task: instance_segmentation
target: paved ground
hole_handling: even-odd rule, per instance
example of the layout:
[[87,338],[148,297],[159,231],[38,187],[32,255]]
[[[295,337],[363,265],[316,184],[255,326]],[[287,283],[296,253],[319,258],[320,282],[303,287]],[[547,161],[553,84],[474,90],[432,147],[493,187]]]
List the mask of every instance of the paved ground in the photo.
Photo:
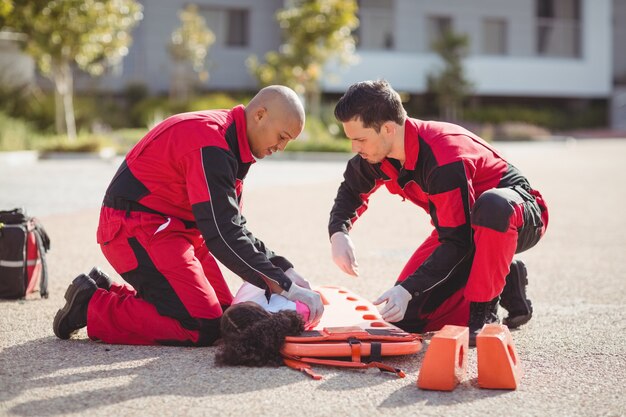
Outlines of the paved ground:
[[[53,248],[49,255],[52,294],[48,300],[0,302],[0,415],[36,416],[79,415],[105,416],[148,415],[354,415],[497,416],[510,415],[613,416],[626,415],[624,382],[626,378],[626,308],[624,303],[626,292],[626,217],[623,210],[626,205],[626,141],[589,141],[499,145],[510,159],[527,174],[534,186],[542,190],[551,207],[551,221],[547,238],[522,257],[529,266],[531,284],[528,290],[535,306],[535,318],[513,336],[525,373],[518,391],[481,390],[476,385],[476,351],[469,351],[469,377],[452,393],[420,391],[415,385],[423,354],[391,361],[407,372],[405,380],[379,373],[319,368],[325,379],[316,382],[284,367],[273,369],[215,368],[213,348],[190,348],[111,346],[88,341],[84,330],[72,341],[56,340],[50,327],[69,281],[78,273],[98,264],[112,272],[100,253],[94,238],[100,198],[117,165],[98,161],[47,161],[28,166],[0,166],[0,207],[26,206],[32,214],[41,218],[52,238]],[[343,168],[341,162],[267,161],[252,167],[244,206],[251,230],[279,252],[289,257],[302,273],[317,284],[340,284],[372,300],[392,283],[408,257],[426,235],[429,229],[427,215],[381,191],[374,196],[369,210],[353,231],[362,276],[355,279],[342,275],[331,262],[325,228],[327,217]],[[232,290],[238,288],[238,279],[227,273]]]

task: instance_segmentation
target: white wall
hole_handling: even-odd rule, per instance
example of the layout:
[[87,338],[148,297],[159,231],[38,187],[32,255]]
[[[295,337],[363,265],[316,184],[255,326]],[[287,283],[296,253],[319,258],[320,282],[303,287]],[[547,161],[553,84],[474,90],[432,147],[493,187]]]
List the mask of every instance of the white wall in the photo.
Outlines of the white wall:
[[[459,0],[420,1],[399,0],[394,4],[397,26],[397,44],[399,51],[359,51],[359,63],[349,68],[337,68],[335,64],[328,65],[328,72],[333,75],[324,80],[324,88],[330,92],[341,92],[354,82],[366,79],[385,78],[398,90],[417,93],[426,91],[426,76],[437,69],[439,61],[435,54],[427,52],[425,22],[426,16],[441,14],[453,16],[453,24],[455,31],[469,34],[472,44],[472,54],[466,61],[467,75],[474,82],[475,93],[481,95],[508,96],[610,97],[612,87],[612,45],[611,20],[612,0],[581,0],[582,54],[581,58],[555,58],[534,56],[535,35],[534,16],[534,0],[522,0],[511,2],[492,0],[474,0],[470,2]],[[480,37],[482,17],[506,17],[509,23],[509,56],[485,56],[479,54]],[[416,22],[411,16],[419,16]]]
[[[83,80],[83,85],[96,83],[98,88],[119,90],[130,82],[142,82],[153,91],[169,91],[171,61],[167,49],[171,34],[181,24],[177,13],[190,2],[183,0],[144,0],[144,17],[133,33],[133,42],[128,55],[124,60],[121,72],[106,76],[99,80]],[[214,45],[209,49],[207,67],[210,77],[205,88],[224,89],[252,89],[256,87],[256,82],[248,72],[245,62],[250,55],[255,54],[261,59],[267,51],[275,49],[280,41],[280,32],[274,17],[275,12],[282,6],[282,0],[196,0],[192,2],[199,6],[211,6],[249,9],[249,46],[241,48],[225,48]]]
[[[329,63],[322,85],[326,92],[343,92],[352,83],[363,79],[386,78],[399,90],[416,93],[425,92],[427,75],[437,70],[439,62],[437,56],[429,51],[427,28],[428,17],[432,15],[452,16],[454,30],[469,35],[471,41],[470,56],[466,62],[467,73],[475,86],[475,93],[481,95],[508,96],[609,97],[611,93],[613,64],[612,53],[616,54],[616,65],[626,67],[626,55],[612,46],[612,10],[614,1],[625,9],[626,0],[581,0],[581,58],[553,58],[536,56],[535,0],[392,0],[395,50],[389,51],[359,51],[359,63],[348,68],[339,68]],[[179,24],[177,12],[186,4],[186,0],[144,0],[144,18],[134,35],[134,43],[120,73],[109,76],[97,81],[99,87],[105,89],[120,89],[130,81],[144,82],[153,91],[168,91],[170,76],[170,59],[166,49],[171,33]],[[274,19],[275,12],[283,6],[283,0],[196,0],[195,4],[248,8],[250,12],[250,45],[245,48],[225,48],[214,45],[210,50],[208,67],[211,77],[206,87],[217,89],[253,89],[257,86],[244,63],[250,54],[256,54],[261,60],[266,51],[277,49],[280,43],[280,31]],[[483,18],[496,18],[507,20],[507,56],[481,56]]]
[[613,48],[613,70],[615,75],[619,77],[623,84],[626,79],[626,0],[613,0],[613,25],[614,29]]

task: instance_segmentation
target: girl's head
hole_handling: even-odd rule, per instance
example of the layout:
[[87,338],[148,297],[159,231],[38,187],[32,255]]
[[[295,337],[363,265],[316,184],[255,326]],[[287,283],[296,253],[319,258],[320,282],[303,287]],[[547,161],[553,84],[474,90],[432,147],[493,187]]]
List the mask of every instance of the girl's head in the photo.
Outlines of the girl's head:
[[268,365],[278,366],[283,362],[280,354],[280,350],[284,343],[286,335],[299,335],[304,329],[304,323],[299,314],[294,311],[281,311],[277,313],[270,313],[254,302],[245,302],[228,307],[221,319],[221,330],[223,342],[216,356],[217,363],[223,365],[263,366]]

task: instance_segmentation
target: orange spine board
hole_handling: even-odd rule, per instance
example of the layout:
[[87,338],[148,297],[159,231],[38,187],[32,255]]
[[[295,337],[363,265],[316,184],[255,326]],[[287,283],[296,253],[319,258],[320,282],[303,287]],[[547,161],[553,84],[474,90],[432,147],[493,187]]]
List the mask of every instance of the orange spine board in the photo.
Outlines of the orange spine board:
[[371,342],[377,342],[381,343],[380,356],[391,356],[412,354],[421,350],[422,346],[420,335],[405,332],[401,329],[383,320],[375,306],[367,300],[342,287],[330,286],[324,286],[315,289],[321,295],[325,305],[324,314],[320,322],[312,331],[306,332],[299,336],[288,336],[281,352],[288,355],[299,356],[336,357],[352,356],[353,348],[348,342],[348,338],[357,340],[360,345],[359,349],[362,356],[369,356],[371,351]]

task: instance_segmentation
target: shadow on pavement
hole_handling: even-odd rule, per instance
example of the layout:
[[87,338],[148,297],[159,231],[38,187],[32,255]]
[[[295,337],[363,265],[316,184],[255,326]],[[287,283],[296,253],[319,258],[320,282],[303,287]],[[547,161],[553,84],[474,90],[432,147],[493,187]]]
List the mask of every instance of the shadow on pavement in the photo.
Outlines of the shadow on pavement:
[[502,390],[490,390],[480,389],[477,384],[477,378],[461,383],[453,392],[420,390],[415,384],[403,387],[396,391],[382,402],[379,407],[384,408],[398,408],[420,403],[425,406],[447,406],[459,404],[467,404],[477,400],[496,397],[507,394],[511,394],[514,391]]
[[17,404],[7,410],[11,414],[30,416],[47,416],[78,412],[84,414],[89,410],[144,397],[158,396],[209,397],[213,395],[228,395],[275,388],[303,381],[302,375],[295,372],[284,372],[284,368],[222,368],[214,366],[214,348],[186,348],[155,346],[131,346],[107,345],[85,340],[62,341],[53,337],[46,337],[4,349],[0,353],[0,403],[19,397],[23,392],[29,392],[31,399],[36,391],[43,391],[42,398]]

